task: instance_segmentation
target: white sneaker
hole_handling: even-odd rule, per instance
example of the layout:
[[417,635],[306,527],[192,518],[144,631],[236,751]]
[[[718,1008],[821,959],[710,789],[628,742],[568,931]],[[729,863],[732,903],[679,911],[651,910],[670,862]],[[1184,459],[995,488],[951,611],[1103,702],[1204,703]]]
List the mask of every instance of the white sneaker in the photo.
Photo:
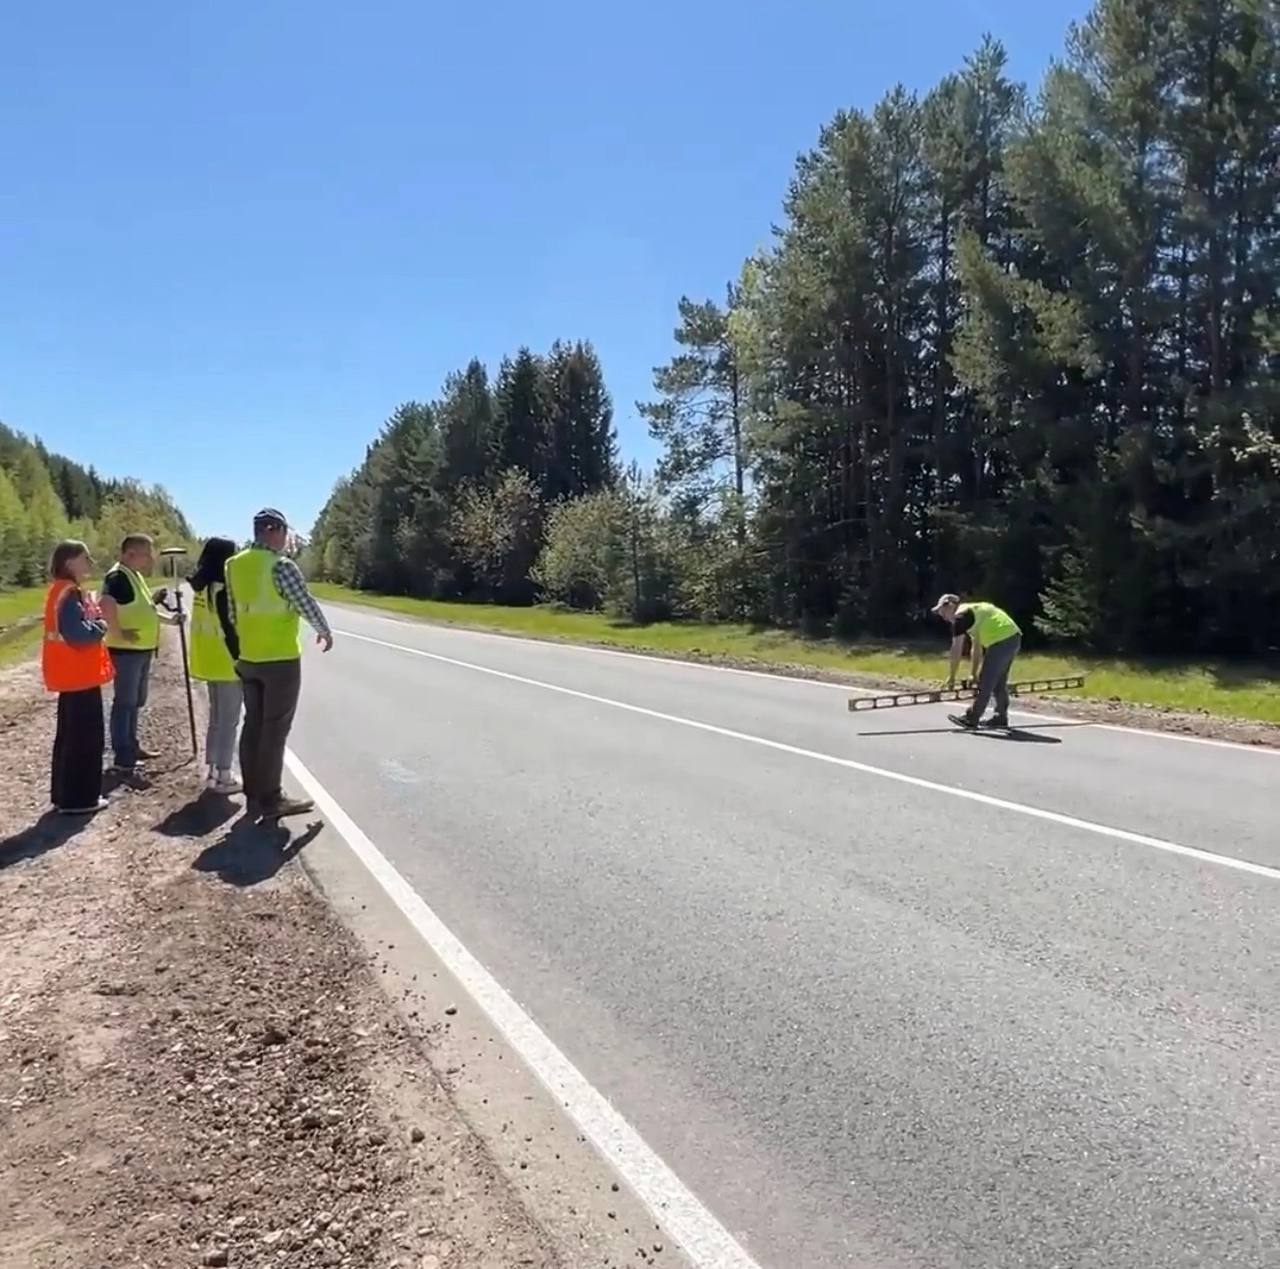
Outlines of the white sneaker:
[[216,776],[210,786],[213,791],[222,795],[229,795],[241,793],[243,786],[230,771],[220,771]]
[[205,789],[210,790],[215,789],[217,781],[217,772],[212,768],[208,768],[203,779],[203,785]]

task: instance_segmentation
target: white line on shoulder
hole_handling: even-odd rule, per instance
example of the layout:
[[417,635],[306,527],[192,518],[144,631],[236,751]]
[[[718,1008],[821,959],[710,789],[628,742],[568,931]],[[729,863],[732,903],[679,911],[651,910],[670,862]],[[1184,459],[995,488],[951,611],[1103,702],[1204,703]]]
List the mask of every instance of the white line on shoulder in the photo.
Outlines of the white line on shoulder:
[[287,766],[334,828],[442,962],[491,1019],[526,1064],[557,1099],[600,1153],[609,1161],[687,1253],[697,1269],[760,1269],[759,1265],[561,1051],[448,928],[292,751],[286,753]]
[[711,734],[884,779],[1117,840],[1279,881],[1280,869],[1044,809],[869,764],[625,702],[369,636],[344,631],[346,637],[424,659]]

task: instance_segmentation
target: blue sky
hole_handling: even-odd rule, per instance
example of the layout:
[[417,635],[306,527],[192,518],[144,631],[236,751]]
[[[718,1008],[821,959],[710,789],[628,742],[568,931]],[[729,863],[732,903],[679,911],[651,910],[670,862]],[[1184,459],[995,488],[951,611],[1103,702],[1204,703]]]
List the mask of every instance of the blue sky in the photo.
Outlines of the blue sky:
[[303,529],[399,401],[433,396],[446,373],[476,354],[491,364],[523,342],[539,350],[557,337],[593,339],[604,363],[625,454],[649,461],[653,454],[632,402],[648,394],[650,367],[668,358],[678,296],[717,296],[775,223],[794,159],[838,107],[870,105],[896,81],[924,91],[991,31],[1006,42],[1015,74],[1036,81],[1086,0],[755,0],[434,4],[420,0],[200,3],[70,3],[11,5],[0,42],[0,127],[6,174],[0,185],[0,419],[106,472],[165,482],[201,532],[240,532],[257,505],[280,504]]

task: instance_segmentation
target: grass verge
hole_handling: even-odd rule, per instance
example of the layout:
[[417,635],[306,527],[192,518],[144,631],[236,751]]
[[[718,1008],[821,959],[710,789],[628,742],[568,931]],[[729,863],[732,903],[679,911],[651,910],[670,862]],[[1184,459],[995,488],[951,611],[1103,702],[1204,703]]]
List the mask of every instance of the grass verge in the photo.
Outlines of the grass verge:
[[10,664],[26,657],[39,645],[40,626],[45,596],[45,587],[0,590],[0,665]]
[[18,662],[32,655],[40,645],[40,627],[38,623],[28,626],[7,628],[0,631],[0,667]]
[[[361,592],[323,583],[312,588],[319,599],[362,605],[433,622],[559,641],[623,648],[683,658],[712,659],[850,673],[890,680],[916,680],[933,684],[946,675],[944,638],[934,648],[804,639],[788,632],[731,625],[660,623],[639,628],[599,614],[572,612],[550,607],[518,608],[421,600]],[[1220,661],[1201,662],[1135,661],[1030,651],[1019,659],[1014,677],[1022,678],[1088,674],[1084,691],[1068,694],[1082,699],[1119,700],[1128,704],[1280,724],[1280,668],[1251,663]]]
[[26,619],[41,616],[43,609],[46,591],[45,586],[16,589],[0,589],[0,632]]

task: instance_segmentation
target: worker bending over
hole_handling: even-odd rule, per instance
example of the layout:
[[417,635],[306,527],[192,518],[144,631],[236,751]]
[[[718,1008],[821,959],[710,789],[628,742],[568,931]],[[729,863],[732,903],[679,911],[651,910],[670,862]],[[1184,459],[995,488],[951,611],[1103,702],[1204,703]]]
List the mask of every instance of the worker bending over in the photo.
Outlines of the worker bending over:
[[957,670],[964,653],[966,635],[972,643],[972,670],[976,683],[976,695],[970,709],[962,714],[948,716],[956,725],[969,729],[978,727],[989,702],[994,695],[995,711],[986,725],[995,728],[1008,728],[1009,693],[1008,686],[1010,672],[1021,647],[1021,630],[1015,621],[1002,609],[986,601],[962,602],[956,594],[943,594],[932,612],[950,624],[952,634],[947,688],[954,689]]

